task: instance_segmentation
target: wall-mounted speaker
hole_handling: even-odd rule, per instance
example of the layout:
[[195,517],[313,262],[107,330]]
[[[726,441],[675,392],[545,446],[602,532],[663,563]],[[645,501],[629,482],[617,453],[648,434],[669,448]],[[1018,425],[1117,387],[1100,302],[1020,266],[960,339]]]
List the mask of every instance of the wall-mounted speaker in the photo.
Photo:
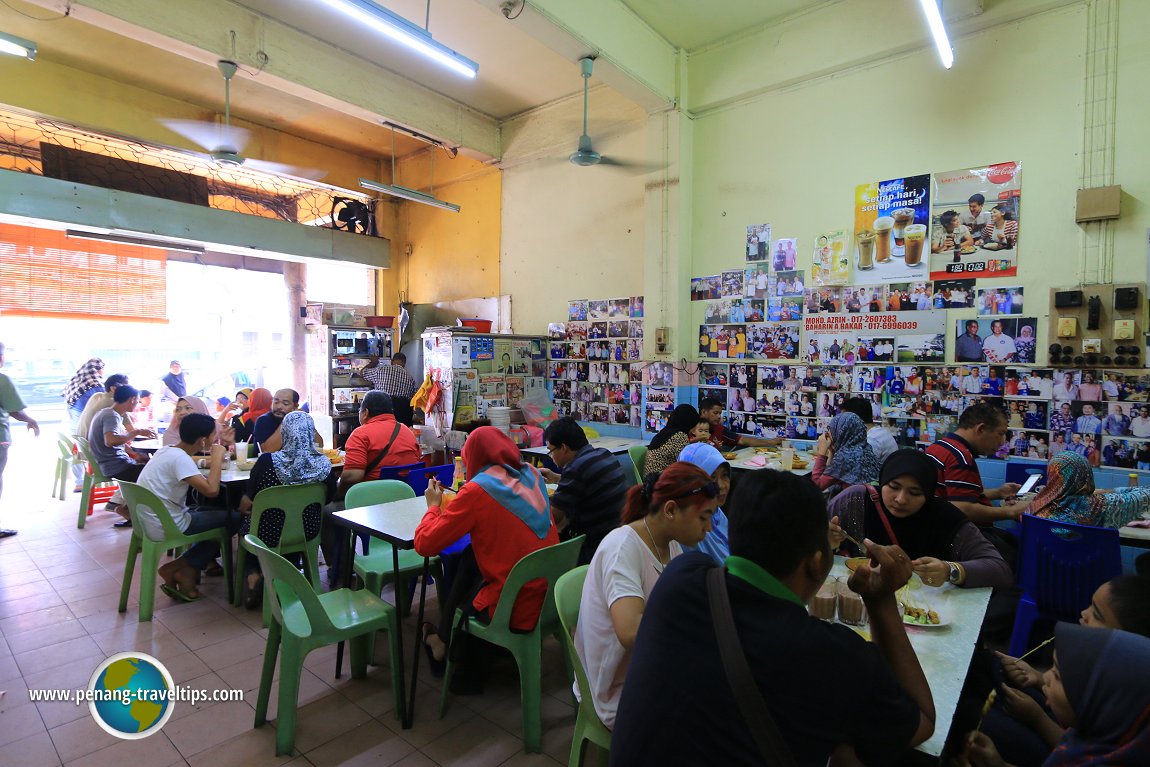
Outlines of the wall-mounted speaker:
[[1070,291],[1060,291],[1055,293],[1055,304],[1056,308],[1076,307],[1082,306],[1084,302],[1084,295],[1082,290],[1072,290]]
[[1122,288],[1116,288],[1114,292],[1114,308],[1117,310],[1129,310],[1139,308],[1140,300],[1139,289],[1134,287],[1126,287]]

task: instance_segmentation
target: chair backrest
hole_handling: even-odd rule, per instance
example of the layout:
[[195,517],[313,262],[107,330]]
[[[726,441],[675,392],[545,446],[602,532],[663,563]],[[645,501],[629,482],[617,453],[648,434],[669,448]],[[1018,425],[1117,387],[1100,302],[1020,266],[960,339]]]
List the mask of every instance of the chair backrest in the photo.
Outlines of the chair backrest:
[[98,463],[92,453],[88,440],[80,435],[75,438],[83,456],[87,463],[95,481],[98,483],[103,483],[111,481],[101,472]]
[[[1008,461],[1006,465],[1004,482],[1022,484],[1026,482],[1032,474],[1036,474],[1045,475],[1047,466],[1045,462],[1035,463]],[[1042,484],[1041,479],[1038,483]]]
[[386,503],[415,497],[415,493],[407,483],[397,480],[371,480],[357,483],[348,490],[345,499],[345,508],[351,508]]
[[[306,637],[314,633],[330,633],[334,629],[312,586],[296,567],[266,545],[256,536],[250,533],[244,536],[243,543],[246,549],[257,556],[266,582],[272,586],[264,591],[270,595],[272,613],[275,619],[295,636]],[[296,611],[291,612],[291,623],[285,623],[285,609],[296,604],[303,605],[303,616]]]
[[384,466],[380,468],[377,479],[386,480],[399,480],[404,482],[408,482],[408,476],[414,470],[423,469],[427,466],[423,463],[417,463],[408,465],[392,466]]
[[119,487],[128,507],[133,527],[133,534],[145,537],[145,529],[141,522],[139,515],[142,507],[153,513],[159,520],[163,530],[165,539],[179,538],[183,533],[173,520],[169,511],[161,499],[149,489],[136,483],[119,480]]
[[314,506],[313,512],[322,520],[322,508],[326,499],[326,486],[320,482],[294,485],[283,485],[266,488],[258,492],[253,502],[250,524],[250,528],[258,537],[262,515],[273,510],[280,510],[283,514],[283,524],[278,542],[268,547],[277,552],[300,552],[312,545],[318,546],[319,535],[308,538],[305,531],[304,514],[310,506]]
[[454,463],[443,465],[416,469],[409,472],[406,480],[416,495],[423,495],[433,476],[441,483],[447,487],[451,486],[454,474]]
[[535,627],[535,631],[554,625],[557,617],[554,596],[555,583],[560,576],[575,567],[585,536],[581,536],[535,551],[523,557],[511,570],[505,582],[490,624],[493,629],[508,631],[514,603],[523,587],[536,580],[546,580],[547,589],[539,619]]
[[600,438],[600,434],[597,430],[592,427],[584,425],[581,425],[580,429],[581,428],[588,440]]
[[1101,585],[1121,573],[1121,556],[1118,530],[1066,523],[1024,514],[1021,520],[1021,545],[1019,571],[1019,581],[1024,593],[1032,599],[1043,614],[1059,619],[1076,620],[1080,612],[1090,604],[1094,591]]
[[73,454],[74,443],[71,436],[64,435],[63,433],[59,433],[57,443],[61,458],[72,460]]
[[644,445],[632,445],[627,451],[631,461],[634,474],[637,483],[641,484],[643,480],[646,459],[648,447]]
[[560,576],[556,582],[554,590],[554,599],[558,617],[563,630],[562,639],[575,674],[582,705],[587,704],[593,714],[594,710],[590,688],[585,669],[575,649],[573,635],[577,624],[583,588],[589,565],[581,565]]

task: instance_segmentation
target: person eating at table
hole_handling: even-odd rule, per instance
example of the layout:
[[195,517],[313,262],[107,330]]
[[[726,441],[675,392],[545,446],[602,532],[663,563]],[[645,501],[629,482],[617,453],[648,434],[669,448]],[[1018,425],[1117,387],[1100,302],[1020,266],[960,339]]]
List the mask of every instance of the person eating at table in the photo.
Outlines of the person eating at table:
[[221,427],[229,426],[234,429],[238,420],[249,408],[250,397],[253,390],[251,387],[244,387],[237,391],[232,402],[227,404],[220,412],[217,420]]
[[787,755],[797,765],[826,765],[833,754],[851,764],[894,763],[904,751],[926,741],[934,731],[936,714],[930,688],[904,628],[894,595],[913,574],[909,556],[897,547],[867,543],[872,560],[851,574],[847,586],[861,596],[870,617],[870,643],[846,626],[816,619],[804,607],[825,583],[833,562],[827,538],[826,505],[821,493],[805,479],[785,472],[758,470],[742,476],[730,504],[730,554],[721,573],[741,651],[749,668],[747,696],[761,697],[767,715],[775,722],[782,744],[765,755],[759,735],[768,724],[760,719],[749,726],[731,683],[744,680],[727,671],[710,605],[709,584],[715,561],[700,552],[688,552],[672,560],[658,580],[644,608],[642,625],[632,651],[612,736],[612,765],[721,765],[782,764]]
[[818,488],[832,495],[851,485],[873,483],[879,476],[879,463],[869,444],[866,426],[859,417],[852,412],[843,412],[831,418],[826,432],[819,436],[814,451],[814,461],[810,478]]
[[[292,389],[282,389],[276,391],[272,400],[270,412],[266,413],[256,420],[253,429],[252,440],[258,444],[261,452],[273,452],[280,449],[281,443],[280,425],[287,414],[298,410],[300,394]],[[317,445],[323,447],[324,441],[317,431],[313,431],[313,438]]]
[[588,564],[599,544],[608,533],[618,526],[627,486],[626,479],[618,459],[607,449],[592,446],[578,423],[572,417],[563,417],[552,422],[545,431],[544,440],[552,460],[560,470],[559,475],[548,469],[540,470],[546,481],[558,485],[550,499],[551,511],[562,540],[585,535],[577,564]]
[[[144,465],[150,458],[146,455],[129,453],[126,447],[137,437],[150,438],[156,436],[151,430],[131,428],[125,425],[127,420],[126,416],[134,410],[138,403],[138,391],[131,386],[121,385],[115,389],[113,405],[98,412],[93,419],[89,431],[89,449],[101,472],[108,478],[136,482]],[[107,509],[123,516],[124,520],[113,525],[120,528],[131,527],[131,520],[118,488],[109,501]]]
[[[161,447],[141,470],[137,482],[160,498],[175,524],[183,533],[194,534],[225,526],[233,534],[239,526],[239,514],[225,509],[190,508],[187,502],[189,490],[196,490],[200,497],[215,498],[219,493],[225,447],[213,443],[216,426],[214,419],[205,414],[191,413],[183,417],[178,427],[179,438],[175,444]],[[194,544],[179,557],[161,566],[157,571],[162,580],[161,590],[174,599],[185,602],[195,601],[202,596],[197,588],[197,578],[200,571],[219,554],[219,544],[211,541],[201,541]],[[159,517],[145,506],[136,507],[137,516],[144,528],[142,533],[153,540],[163,540],[164,532]],[[201,473],[192,456],[206,450],[211,450],[207,477]]]
[[[458,694],[481,692],[487,669],[483,661],[482,644],[463,631],[453,638],[452,629],[457,607],[485,622],[491,619],[508,575],[516,563],[528,554],[559,542],[558,531],[553,523],[545,483],[538,470],[523,461],[519,450],[510,437],[495,427],[484,426],[474,430],[463,444],[462,458],[469,481],[445,504],[444,486],[432,477],[425,493],[427,511],[415,531],[414,548],[421,556],[435,556],[468,533],[472,543],[463,551],[449,592],[441,597],[439,627],[427,622],[422,626],[423,638],[433,669],[444,663],[450,642],[463,642],[451,689]],[[547,592],[545,583],[525,585],[516,598],[510,621],[512,630],[530,631],[536,624]]]
[[[281,436],[279,450],[261,453],[251,470],[246,489],[238,508],[243,516],[239,531],[240,537],[250,532],[251,512],[257,495],[262,490],[277,486],[322,483],[326,486],[326,501],[330,501],[336,490],[337,475],[329,458],[318,450],[314,441],[315,426],[310,414],[300,411],[293,411],[285,415],[279,429]],[[256,609],[261,605],[263,587],[258,560],[255,556],[247,556],[245,562],[248,592],[244,605],[249,609]],[[256,535],[269,546],[277,546],[283,529],[283,514],[266,513],[262,516]],[[302,519],[306,540],[312,540],[320,534],[324,507],[320,504],[311,504],[302,510]]]
[[[179,425],[184,417],[192,413],[196,413],[210,416],[207,404],[202,398],[193,396],[179,397],[176,403],[171,422],[162,437],[161,443],[165,446],[176,445],[179,441]],[[213,436],[213,443],[218,442],[226,447],[233,443],[234,432],[229,427],[221,428],[218,424]]]
[[249,396],[247,409],[240,415],[232,420],[232,425],[235,432],[235,442],[253,443],[252,438],[256,421],[271,410],[273,395],[268,389],[260,387],[252,390]]
[[937,470],[932,459],[917,449],[899,449],[883,462],[878,479],[879,486],[856,484],[844,490],[828,503],[829,535],[833,549],[844,548],[851,557],[865,554],[846,535],[858,541],[869,539],[884,545],[898,545],[911,557],[914,570],[928,586],[940,586],[947,583],[965,587],[1010,587],[1014,574],[1001,556],[964,514],[947,501],[935,497]]
[[615,715],[647,600],[666,565],[682,552],[683,545],[697,546],[711,529],[711,518],[717,502],[718,486],[703,469],[688,463],[674,462],[659,474],[647,473],[643,483],[630,487],[622,516],[623,525],[609,533],[600,545],[588,569],[582,593],[574,640],[575,648],[587,673],[589,689],[598,718],[609,730],[615,726]]
[[716,507],[711,517],[711,528],[698,546],[684,545],[684,551],[699,550],[710,555],[718,564],[722,564],[730,553],[728,535],[728,520],[721,507],[726,502],[731,484],[731,476],[730,465],[714,447],[703,442],[697,442],[687,446],[680,454],[680,462],[693,464],[709,474],[716,485],[718,493],[715,499]]
[[1096,491],[1093,472],[1086,458],[1075,452],[1067,450],[1059,453],[1048,461],[1046,483],[1027,509],[1027,513],[1043,518],[1062,522],[1103,527],[1120,528],[1139,518],[1150,509],[1150,487],[1122,487],[1104,492]]
[[690,404],[680,404],[672,411],[665,426],[650,441],[645,461],[644,473],[658,473],[677,460],[680,452],[690,443],[689,435],[700,417],[699,412]]
[[[722,414],[724,410],[724,404],[716,398],[706,397],[701,400],[699,406],[699,415],[711,423],[711,444],[720,450],[734,450],[740,447],[749,446],[775,446],[781,444],[782,438],[763,439],[736,433],[732,435],[726,434],[722,421]],[[796,375],[793,367],[790,372],[791,380]],[[799,382],[795,380],[796,387]]]
[[[1042,767],[1142,767],[1150,763],[1150,653],[1150,638],[1118,629],[1098,629],[1060,622],[1055,628],[1054,666],[1043,677],[1043,692],[1055,719],[1067,728],[1048,757],[1042,763]],[[984,733],[977,731],[969,737],[967,757],[974,767],[1010,767],[996,748],[996,743]]]
[[[1005,683],[999,685],[995,702],[982,720],[980,730],[995,743],[1005,760],[1020,767],[1041,764],[1065,734],[1065,728],[1054,721],[1048,702],[1042,692],[1044,675],[1025,661],[999,652],[997,656]],[[1122,575],[1104,583],[1094,592],[1090,604],[1080,613],[1079,624],[1090,628],[1119,629],[1150,638],[1150,576]]]

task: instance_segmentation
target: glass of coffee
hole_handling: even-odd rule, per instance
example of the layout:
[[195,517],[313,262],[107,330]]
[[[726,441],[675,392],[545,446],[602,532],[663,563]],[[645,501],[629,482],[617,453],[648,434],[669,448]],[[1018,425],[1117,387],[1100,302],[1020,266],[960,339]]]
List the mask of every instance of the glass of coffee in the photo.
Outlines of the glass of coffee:
[[867,622],[867,613],[861,596],[849,588],[846,578],[840,578],[837,584],[837,597],[838,617],[841,622],[853,625],[861,625]]
[[876,219],[874,223],[876,259],[877,263],[888,263],[891,257],[891,235],[894,224],[894,219],[889,216],[883,216]]
[[828,578],[815,595],[808,606],[810,615],[822,620],[833,621],[835,616],[837,597],[837,581],[833,578]]
[[893,256],[904,256],[904,246],[905,228],[909,225],[914,223],[915,216],[915,212],[913,208],[900,208],[892,211],[893,221],[893,232],[894,243]]
[[926,235],[927,227],[921,224],[911,224],[906,227],[904,231],[905,237],[905,262],[907,266],[921,266],[923,249]]
[[858,252],[858,269],[863,270],[869,270],[874,268],[874,252],[876,239],[876,235],[874,231],[869,229],[862,229],[856,233]]

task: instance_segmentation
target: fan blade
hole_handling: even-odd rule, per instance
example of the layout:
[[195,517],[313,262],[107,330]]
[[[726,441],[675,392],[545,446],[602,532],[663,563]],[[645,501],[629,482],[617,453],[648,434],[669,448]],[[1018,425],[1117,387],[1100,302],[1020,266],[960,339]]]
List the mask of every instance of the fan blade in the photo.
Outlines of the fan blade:
[[251,137],[250,131],[236,126],[227,127],[221,124],[199,121],[167,119],[159,121],[166,127],[210,152],[223,150],[241,154]]
[[606,156],[602,156],[598,164],[600,165],[631,172],[637,174],[644,174],[656,172],[664,169],[667,165],[659,163],[644,162],[631,160],[620,160],[612,158]]
[[327,172],[321,170],[256,159],[245,159],[243,167],[278,175],[289,176],[314,181],[318,181],[326,177]]

